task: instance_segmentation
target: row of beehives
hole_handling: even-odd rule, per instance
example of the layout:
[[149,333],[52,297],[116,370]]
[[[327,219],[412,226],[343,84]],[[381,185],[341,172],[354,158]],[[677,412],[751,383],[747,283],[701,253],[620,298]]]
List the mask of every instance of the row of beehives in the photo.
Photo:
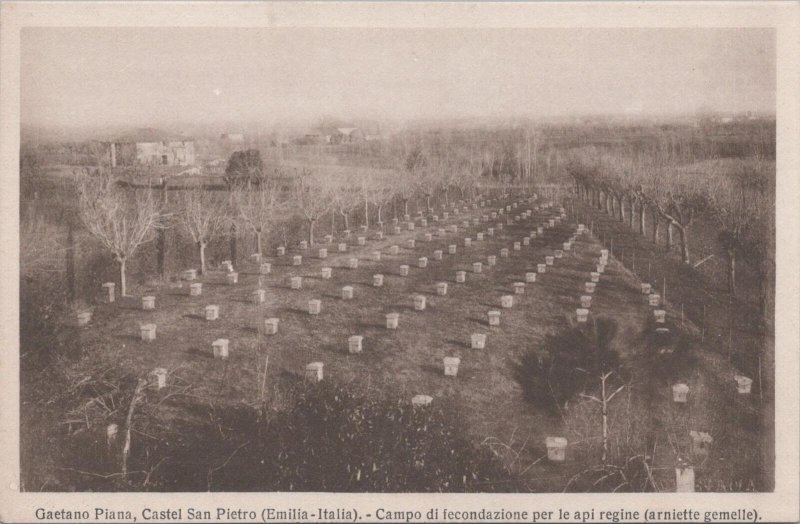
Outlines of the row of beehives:
[[[652,308],[655,323],[659,326],[655,328],[656,335],[665,336],[669,334],[669,330],[666,326],[666,311],[661,301],[661,296],[653,291],[651,284],[642,281],[640,285],[642,295],[646,296],[648,305]],[[678,463],[675,468],[676,492],[693,492],[695,488],[694,469],[691,464],[679,456]],[[692,456],[701,459],[708,457],[714,439],[708,432],[689,430],[689,436],[691,443],[690,452]],[[688,402],[689,386],[683,382],[679,382],[671,386],[673,402],[679,405],[684,405]],[[734,377],[737,393],[742,394],[750,394],[752,383],[750,378],[735,374]],[[598,282],[608,258],[608,250],[602,249],[596,272],[591,273],[592,282]],[[585,297],[581,297],[582,307],[587,307],[583,302]],[[579,322],[581,316],[579,312]]]
[[[189,296],[198,296],[202,295],[202,282],[194,282],[197,278],[197,270],[189,269],[183,272],[183,279],[189,282]],[[238,283],[238,273],[234,271],[231,261],[222,261],[223,279],[232,286]],[[229,341],[225,339],[218,339],[211,344],[215,357],[227,358]],[[146,323],[140,326],[141,340],[152,341],[156,339],[156,324]],[[258,327],[259,331],[268,334],[276,333],[279,320],[275,318],[266,318]],[[102,285],[105,295],[105,302],[115,302],[115,283],[109,282]],[[271,274],[271,264],[261,262],[261,254],[254,254],[250,260],[260,264],[260,275]],[[219,318],[219,305],[207,305],[205,309],[205,320],[215,320]],[[308,312],[313,315],[319,314],[322,306],[321,300],[311,299],[308,305]],[[143,296],[142,301],[142,310],[155,310],[155,296]],[[78,312],[78,326],[86,326],[91,320],[91,311]],[[252,301],[257,304],[263,303],[265,299],[265,291],[260,288],[252,292]],[[387,327],[395,330],[399,320],[399,314],[391,313],[387,315]],[[414,296],[416,310],[425,310],[425,295]],[[342,298],[346,300],[353,298],[353,286],[343,286],[342,291]],[[302,286],[302,277],[290,277],[290,287],[299,290]],[[321,273],[322,279],[330,279],[332,275],[332,267],[323,267]],[[503,208],[482,217],[484,222],[503,214]],[[446,295],[447,283],[437,283],[437,293]],[[383,275],[374,275],[373,285],[380,287],[383,281]],[[354,257],[348,260],[348,268],[358,268],[358,259]],[[422,268],[427,267],[427,257],[419,257],[418,266]],[[292,265],[301,265],[302,255],[294,255]],[[457,282],[464,282],[465,272],[459,271],[456,275]],[[408,265],[400,265],[400,275],[408,275]],[[427,226],[429,221],[420,214],[417,218],[423,226]],[[324,247],[319,250],[319,258],[325,258],[328,252]],[[490,200],[472,204],[473,209],[484,206]],[[338,248],[341,253],[347,250],[347,243],[340,243]],[[395,254],[399,252],[398,246],[394,245],[389,248],[390,253]],[[458,203],[453,203],[453,215],[459,215]],[[504,208],[507,213],[517,207],[518,202]],[[373,260],[380,260],[380,250],[372,253]],[[285,247],[277,247],[277,255],[285,255]],[[454,233],[458,231],[458,226],[452,224],[448,231]],[[434,259],[441,259],[442,251],[434,251]],[[300,244],[300,250],[307,249],[307,242],[303,240]],[[359,237],[357,241],[359,245],[365,245],[365,237]],[[415,246],[414,239],[409,239],[408,246],[412,250]],[[447,252],[456,253],[456,246],[451,244]],[[439,222],[438,215],[432,215],[431,222]],[[438,235],[445,235],[447,230],[440,227]],[[508,249],[502,249],[501,256],[508,256]],[[470,221],[465,221],[461,224],[467,229],[470,225]],[[426,232],[425,241],[432,240],[431,234]],[[480,219],[474,218],[472,225],[480,224]],[[494,228],[489,228],[487,235],[494,235]],[[414,230],[414,222],[409,222],[408,229]],[[381,241],[383,234],[379,231],[376,238]],[[350,231],[344,231],[345,238],[350,238]],[[443,214],[444,220],[450,217],[446,210]],[[328,235],[325,240],[332,243],[333,237]],[[467,238],[464,245],[469,246],[471,239]],[[489,264],[493,264],[495,257],[490,257]],[[502,223],[497,223],[498,230],[503,228]],[[395,226],[395,233],[400,233],[399,228]],[[483,232],[477,237],[482,240]],[[519,243],[513,247],[519,250]],[[519,214],[514,220],[520,221]],[[397,224],[397,219],[393,219],[393,223]],[[464,207],[465,213],[470,208]],[[404,219],[411,219],[407,214]]]

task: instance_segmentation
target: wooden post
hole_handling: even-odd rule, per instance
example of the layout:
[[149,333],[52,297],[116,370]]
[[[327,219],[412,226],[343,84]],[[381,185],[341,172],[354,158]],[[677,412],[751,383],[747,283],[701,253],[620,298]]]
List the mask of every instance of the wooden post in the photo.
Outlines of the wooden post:
[[122,472],[123,476],[126,476],[128,471],[128,457],[130,452],[132,419],[134,411],[142,390],[147,383],[146,379],[139,379],[130,403],[126,419],[126,435],[122,455]]
[[66,272],[68,296],[70,301],[74,301],[76,292],[75,277],[75,243],[72,223],[70,223],[68,227],[66,258]]
[[704,303],[703,306],[702,321],[701,342],[704,342],[705,329],[705,325],[706,307]]

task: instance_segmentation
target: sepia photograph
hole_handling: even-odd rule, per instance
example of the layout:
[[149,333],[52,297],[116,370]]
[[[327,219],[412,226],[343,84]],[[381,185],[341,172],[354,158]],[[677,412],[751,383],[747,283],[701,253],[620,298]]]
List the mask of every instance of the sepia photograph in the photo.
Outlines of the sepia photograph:
[[[403,494],[775,493],[777,463],[798,458],[775,451],[780,391],[796,404],[797,376],[778,390],[781,363],[776,357],[778,229],[789,227],[776,213],[781,148],[779,126],[779,29],[769,26],[514,26],[361,23],[285,25],[270,15],[245,25],[33,24],[18,28],[18,119],[14,120],[18,210],[3,219],[14,225],[17,279],[18,372],[14,373],[19,493],[180,492]],[[30,515],[37,520],[269,521],[268,516],[183,509],[177,514],[96,508],[84,512],[61,503]],[[409,514],[316,508],[272,514],[276,520],[409,520]],[[426,520],[477,521],[493,517],[444,513]],[[729,512],[721,520],[753,520],[751,514]],[[793,338],[778,346],[796,359]],[[529,514],[506,513],[505,519],[532,521]]]

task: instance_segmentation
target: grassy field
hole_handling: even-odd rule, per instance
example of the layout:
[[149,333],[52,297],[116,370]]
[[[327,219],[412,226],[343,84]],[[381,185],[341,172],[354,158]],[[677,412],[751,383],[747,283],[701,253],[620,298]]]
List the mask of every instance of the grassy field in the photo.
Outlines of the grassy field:
[[[80,360],[63,362],[59,371],[76,385],[118,370],[143,378],[159,367],[169,370],[168,389],[148,392],[149,410],[159,423],[133,438],[154,438],[150,432],[169,432],[197,414],[184,410],[184,400],[189,398],[221,408],[258,404],[265,361],[269,357],[265,396],[274,410],[281,406],[280,383],[287,375],[302,375],[306,363],[323,361],[326,379],[342,381],[367,394],[390,394],[407,399],[422,393],[460,409],[473,442],[491,444],[513,470],[534,491],[559,491],[595,461],[598,410],[585,403],[575,405],[564,418],[541,412],[525,401],[514,372],[524,353],[539,348],[547,336],[560,332],[572,323],[585,285],[603,246],[595,235],[585,235],[520,295],[515,295],[512,309],[500,308],[500,296],[514,293],[513,287],[575,232],[573,215],[514,252],[513,245],[557,213],[523,202],[510,216],[535,208],[532,218],[505,226],[505,216],[463,229],[460,221],[481,216],[512,202],[509,198],[438,222],[378,239],[371,230],[365,247],[357,245],[356,236],[303,250],[289,245],[286,255],[265,258],[272,263],[272,274],[259,276],[256,262],[240,266],[238,285],[227,285],[221,272],[202,275],[203,295],[188,297],[188,283],[162,284],[140,292],[156,296],[156,310],[141,311],[141,297],[125,297],[112,304],[95,304],[93,323],[79,331]],[[680,409],[671,402],[670,383],[641,373],[620,397],[612,415],[612,442],[631,438],[631,424],[650,435],[646,452],[652,454],[654,488],[673,490],[675,457],[687,454],[690,428],[714,433],[715,441],[711,457],[696,465],[700,489],[741,491],[766,487],[752,473],[754,461],[760,459],[760,429],[750,422],[754,399],[735,396],[732,367],[724,358],[700,348],[698,364],[685,379],[692,389],[691,409]],[[593,297],[591,316],[615,318],[620,328],[615,347],[625,359],[635,363],[646,351],[643,335],[652,312],[640,290],[640,279],[612,257]],[[31,404],[23,404],[23,433],[59,425],[60,431],[89,433],[102,443],[107,423],[125,424],[122,405],[89,415],[78,406],[61,413],[52,410],[59,402],[44,403],[50,379],[45,374],[26,384]],[[57,460],[47,440],[31,440],[22,455],[31,461],[27,489],[46,488]],[[571,444],[566,465],[547,463],[544,438],[555,435],[567,436]],[[670,301],[668,308],[669,323],[697,336],[699,330]],[[230,339],[230,359],[214,360],[210,344],[217,338]],[[262,335],[254,328],[266,317],[280,318],[278,335]],[[450,355],[462,358],[457,378],[443,376],[443,358]],[[141,342],[139,330],[143,323],[157,324],[157,340]],[[348,336],[363,335],[363,354],[348,354]],[[470,334],[487,333],[486,350],[469,349]],[[220,320],[205,321],[203,308],[212,303],[220,306]],[[260,279],[266,292],[266,303],[256,305],[250,301]],[[399,330],[386,330],[384,314],[400,313]],[[488,326],[487,311],[502,310],[500,327]],[[309,299],[321,299],[322,313],[313,317],[307,311]],[[427,309],[415,312],[413,296],[425,295]],[[354,286],[354,300],[341,300],[341,287]],[[288,284],[292,276],[303,276],[303,288],[295,291]],[[494,226],[496,234],[477,242],[475,234]],[[448,282],[447,296],[436,295],[435,283]],[[459,232],[437,235],[437,230],[457,223]],[[372,287],[373,274],[384,274],[383,288]],[[318,247],[328,247],[329,255],[324,261],[315,257]],[[321,279],[320,268],[333,267],[332,279]],[[455,282],[456,270],[466,270],[466,283]],[[359,268],[347,269],[347,258],[358,257]],[[428,256],[428,268],[417,268],[417,258]],[[472,273],[472,262],[483,262],[483,273]],[[347,242],[347,253],[337,253],[336,243]],[[487,256],[497,255],[497,266],[487,267]],[[291,265],[294,254],[304,256],[301,266]],[[410,265],[409,276],[400,276],[400,264]],[[443,261],[434,260],[433,250],[443,250]],[[390,245],[400,245],[399,255],[389,254]],[[381,261],[372,261],[371,252],[381,251]],[[457,254],[447,254],[449,244],[457,244]],[[500,248],[509,248],[509,258],[500,257]],[[434,234],[431,242],[423,241],[426,231]],[[406,247],[410,238],[416,239],[416,248]],[[472,246],[464,247],[464,237],[472,238]],[[740,479],[756,479],[752,485]]]

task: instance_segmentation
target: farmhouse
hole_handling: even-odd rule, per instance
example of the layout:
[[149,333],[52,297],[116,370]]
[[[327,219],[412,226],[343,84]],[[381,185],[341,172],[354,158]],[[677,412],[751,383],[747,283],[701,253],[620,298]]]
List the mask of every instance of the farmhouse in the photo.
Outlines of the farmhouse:
[[221,135],[220,140],[227,143],[234,144],[240,144],[244,142],[244,135],[240,133],[225,133]]
[[342,127],[331,130],[331,137],[330,142],[333,144],[352,143],[364,141],[364,135],[360,129],[352,127]]
[[112,167],[141,165],[146,166],[166,165],[171,166],[190,166],[195,164],[195,145],[193,140],[182,137],[171,136],[151,129],[146,129],[121,137],[117,138],[108,143],[109,162]]
[[351,127],[335,127],[327,128],[323,128],[310,130],[305,133],[303,141],[308,144],[330,144],[334,145],[338,144],[353,143],[365,141],[364,134],[359,128]]

